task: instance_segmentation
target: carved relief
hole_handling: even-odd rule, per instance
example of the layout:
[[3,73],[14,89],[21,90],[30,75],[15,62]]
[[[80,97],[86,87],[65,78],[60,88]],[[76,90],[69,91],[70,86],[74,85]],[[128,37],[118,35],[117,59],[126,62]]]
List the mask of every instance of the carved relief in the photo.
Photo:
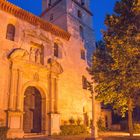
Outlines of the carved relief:
[[33,76],[33,80],[35,81],[39,81],[39,74],[36,72]]

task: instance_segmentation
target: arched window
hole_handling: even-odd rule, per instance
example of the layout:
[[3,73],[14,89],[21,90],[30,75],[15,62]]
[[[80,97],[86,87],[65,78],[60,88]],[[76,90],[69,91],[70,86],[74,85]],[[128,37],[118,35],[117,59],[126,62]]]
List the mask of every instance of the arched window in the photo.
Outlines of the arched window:
[[50,8],[52,4],[52,2],[53,1],[49,0],[48,5]]
[[54,43],[54,55],[55,57],[59,57],[59,47],[57,43]]
[[84,39],[84,31],[82,26],[79,27],[80,32],[80,36],[83,41]]
[[81,5],[85,5],[85,0],[81,0]]
[[83,50],[81,50],[81,59],[85,60],[86,55],[85,57],[85,51]]
[[7,26],[6,39],[14,41],[15,33],[15,26],[11,24],[8,24]]

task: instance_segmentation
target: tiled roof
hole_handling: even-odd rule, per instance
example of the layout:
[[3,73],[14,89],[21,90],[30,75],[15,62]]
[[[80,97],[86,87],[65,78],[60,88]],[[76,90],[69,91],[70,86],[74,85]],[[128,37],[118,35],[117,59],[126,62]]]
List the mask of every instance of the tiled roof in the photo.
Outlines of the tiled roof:
[[42,19],[41,18],[34,15],[20,8],[15,5],[10,3],[10,2],[5,1],[7,0],[0,0],[0,10],[1,10],[13,15],[14,16],[20,19],[24,20],[33,25],[37,26],[39,25],[42,29],[52,33],[53,34],[67,40],[69,40],[70,36],[70,34],[57,26],[52,24],[52,23],[46,21]]

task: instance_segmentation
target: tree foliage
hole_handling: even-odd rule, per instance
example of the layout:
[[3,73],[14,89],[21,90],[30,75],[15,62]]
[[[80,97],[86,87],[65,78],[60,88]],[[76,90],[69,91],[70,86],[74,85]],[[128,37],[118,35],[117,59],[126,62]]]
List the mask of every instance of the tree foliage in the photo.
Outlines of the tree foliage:
[[140,93],[140,0],[122,0],[117,2],[114,8],[114,13],[111,15],[107,15],[105,21],[105,25],[107,26],[107,30],[103,32],[105,44],[106,48],[98,47],[93,56],[93,64],[89,71],[92,77],[97,84],[94,90],[98,93],[97,98],[98,99],[106,104],[113,104],[114,108],[119,110],[122,115],[124,116],[129,107],[131,112],[137,98]]

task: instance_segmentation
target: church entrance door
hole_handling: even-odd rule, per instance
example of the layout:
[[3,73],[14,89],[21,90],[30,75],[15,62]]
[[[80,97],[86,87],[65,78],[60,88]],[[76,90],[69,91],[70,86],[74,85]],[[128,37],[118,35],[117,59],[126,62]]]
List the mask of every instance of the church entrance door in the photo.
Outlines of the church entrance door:
[[41,95],[39,91],[39,90],[34,87],[29,87],[25,90],[24,97],[25,95],[24,102],[24,110],[23,123],[23,127],[24,133],[41,133],[41,121],[42,115],[41,117],[42,112],[41,109],[42,111],[41,107],[42,103],[41,99]]

